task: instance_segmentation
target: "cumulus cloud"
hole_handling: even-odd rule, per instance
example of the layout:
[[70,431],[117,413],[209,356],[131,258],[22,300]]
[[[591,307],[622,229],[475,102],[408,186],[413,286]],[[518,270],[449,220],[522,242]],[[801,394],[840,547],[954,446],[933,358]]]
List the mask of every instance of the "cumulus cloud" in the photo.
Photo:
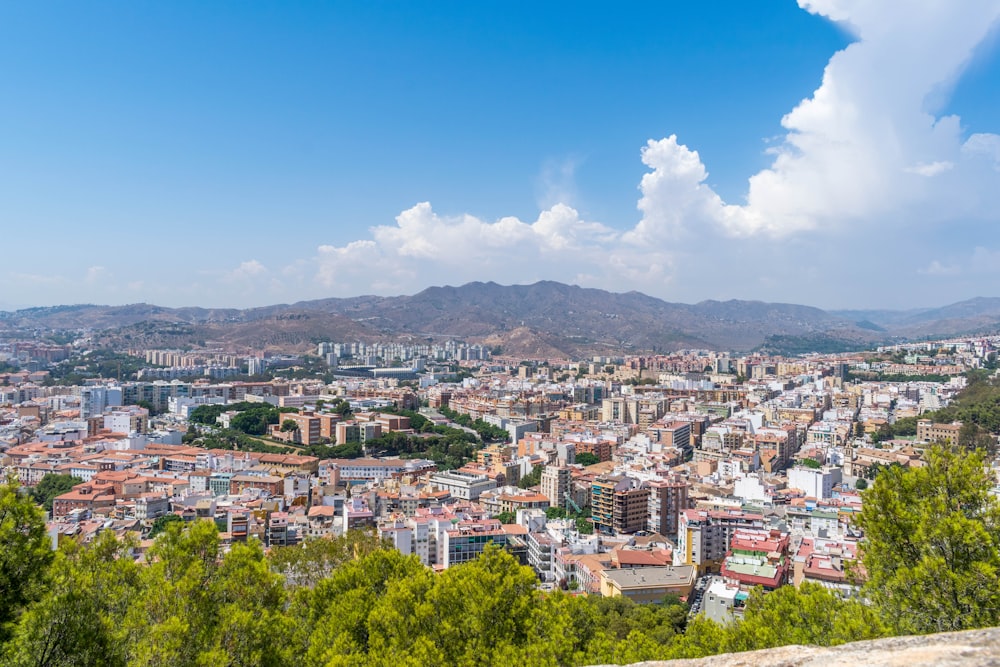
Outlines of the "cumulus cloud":
[[951,215],[991,215],[996,201],[967,196],[978,193],[984,157],[995,167],[1000,163],[1000,137],[994,134],[975,134],[964,140],[959,117],[952,115],[936,117],[928,106],[956,81],[977,47],[1000,16],[1000,2],[979,0],[958,4],[936,0],[908,3],[906,8],[862,0],[799,0],[804,9],[844,24],[859,40],[833,56],[824,71],[820,87],[781,119],[786,135],[769,152],[775,156],[771,166],[749,178],[746,205],[726,205],[704,183],[707,173],[696,152],[678,144],[675,137],[648,143],[642,160],[654,170],[643,178],[640,206],[644,217],[638,228],[647,238],[676,237],[683,228],[703,234],[708,224],[732,236],[766,235],[780,237],[807,230],[848,228],[891,220],[904,221],[916,215],[932,223]]
[[[927,0],[900,5],[866,0],[799,0],[800,8],[839,23],[854,35],[856,41],[831,57],[814,92],[780,119],[785,133],[768,149],[771,165],[748,178],[745,200],[728,204],[707,184],[708,170],[695,149],[682,144],[677,135],[646,142],[640,158],[648,170],[640,179],[639,220],[623,230],[585,219],[569,205],[576,162],[548,164],[541,174],[543,209],[534,222],[506,216],[490,222],[470,215],[443,216],[424,201],[399,214],[394,224],[372,227],[370,238],[317,249],[315,281],[337,293],[408,293],[427,285],[490,279],[519,283],[550,277],[618,289],[638,289],[662,296],[691,295],[690,285],[712,280],[735,297],[741,289],[786,290],[784,296],[819,285],[831,290],[829,276],[842,268],[845,255],[852,252],[873,265],[886,262],[907,233],[922,229],[926,246],[950,221],[995,225],[998,221],[997,173],[1000,169],[1000,134],[967,132],[957,115],[940,115],[941,104],[1000,17],[998,0]],[[909,263],[909,272],[939,279],[996,265],[997,253],[984,248],[964,249],[965,261],[928,257],[913,246],[897,259]],[[705,267],[740,267],[740,277],[733,281],[729,271],[703,271]],[[808,267],[794,266],[806,255]],[[766,261],[745,262],[747,255]]]
[[[525,222],[515,217],[506,217],[490,222],[470,215],[442,216],[435,212],[429,203],[423,202],[399,214],[394,225],[383,225],[372,228],[372,239],[354,241],[343,246],[324,245],[319,247],[316,279],[324,286],[340,293],[353,293],[359,282],[373,276],[369,289],[379,292],[411,291],[416,283],[459,282],[497,277],[520,277],[522,281],[586,275],[585,269],[603,263],[625,274],[631,265],[627,256],[636,252],[622,245],[620,233],[602,224],[583,220],[575,209],[560,203],[541,212],[535,221]],[[642,262],[642,272],[650,270],[647,262]],[[607,272],[601,271],[601,278],[607,277]]]

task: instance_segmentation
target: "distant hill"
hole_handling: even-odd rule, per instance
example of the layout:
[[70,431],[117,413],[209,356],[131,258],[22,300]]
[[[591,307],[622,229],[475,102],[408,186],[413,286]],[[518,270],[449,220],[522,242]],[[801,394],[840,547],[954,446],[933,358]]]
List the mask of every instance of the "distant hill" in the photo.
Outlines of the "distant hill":
[[168,308],[147,304],[116,306],[83,305],[25,309],[0,313],[0,330],[87,330],[100,340],[119,345],[175,347],[213,342],[255,350],[306,351],[319,341],[462,339],[501,347],[506,353],[530,356],[572,356],[697,348],[739,351],[759,349],[778,351],[853,349],[886,340],[1000,330],[1000,298],[976,298],[940,308],[903,311],[828,311],[801,305],[752,301],[704,301],[694,305],[668,302],[636,292],[620,293],[544,281],[529,285],[502,286],[492,282],[428,288],[412,296],[332,298],[246,309]]
[[873,324],[896,337],[911,339],[967,334],[992,333],[1000,331],[1000,297],[978,297],[937,308],[928,308],[900,311],[883,310],[837,311],[830,311],[832,315],[851,320],[860,326]]

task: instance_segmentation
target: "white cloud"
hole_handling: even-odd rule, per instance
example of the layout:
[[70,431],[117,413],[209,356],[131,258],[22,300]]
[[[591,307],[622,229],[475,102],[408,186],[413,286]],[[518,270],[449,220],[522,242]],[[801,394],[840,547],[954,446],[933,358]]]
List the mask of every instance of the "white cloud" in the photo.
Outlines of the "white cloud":
[[976,246],[970,255],[966,255],[959,260],[948,262],[933,259],[927,267],[919,271],[919,273],[935,276],[977,275],[994,274],[1000,273],[1000,250],[995,250],[981,246]]
[[963,153],[974,159],[978,157],[984,157],[992,161],[994,169],[1000,170],[1000,136],[994,134],[978,133],[970,136],[968,140],[963,144]]
[[230,282],[245,282],[254,280],[268,273],[268,270],[262,263],[255,259],[242,262],[237,268],[230,271],[223,276],[223,280]]
[[[1000,15],[1000,2],[979,0],[961,4],[933,0],[901,6],[862,0],[800,0],[801,7],[845,24],[859,39],[830,59],[819,88],[781,120],[787,132],[781,144],[769,150],[775,157],[770,167],[750,177],[746,205],[725,207],[702,183],[705,171],[695,153],[687,151],[688,161],[665,166],[653,163],[654,173],[664,170],[678,181],[686,174],[698,175],[695,186],[688,183],[688,194],[676,193],[665,202],[644,209],[644,221],[667,217],[660,225],[674,231],[680,225],[703,226],[706,217],[731,235],[742,236],[762,233],[778,237],[807,230],[868,227],[873,221],[905,220],[915,216],[932,223],[954,214],[981,215],[991,210],[993,205],[976,196],[977,210],[969,210],[969,191],[978,187],[978,178],[968,172],[982,169],[969,156],[987,154],[997,163],[1000,152],[1000,137],[992,134],[973,135],[964,143],[958,116],[935,117],[927,107],[957,80],[977,45],[985,38]],[[691,197],[701,205],[695,210],[707,215],[684,215],[691,207]],[[955,179],[934,179],[955,170]],[[668,149],[674,138],[658,143]]]
[[207,276],[214,277],[221,283],[228,286],[232,293],[237,294],[242,298],[271,299],[282,298],[287,290],[285,283],[266,266],[255,258],[241,262],[236,268],[226,271],[210,271],[204,272]]
[[89,284],[96,284],[107,280],[110,276],[110,272],[103,266],[96,265],[88,268],[85,274],[85,282]]
[[927,177],[931,177],[953,169],[955,165],[949,161],[937,161],[930,163],[920,163],[904,169],[907,173],[911,173]]
[[[680,143],[676,135],[648,142],[640,154],[648,170],[640,179],[639,222],[623,232],[582,218],[568,203],[576,162],[547,164],[542,176],[544,209],[533,223],[506,216],[490,223],[470,215],[440,216],[426,201],[398,214],[395,225],[375,226],[369,239],[319,248],[317,282],[340,293],[411,292],[427,285],[485,279],[520,283],[547,277],[618,289],[638,289],[662,296],[691,293],[689,277],[697,274],[703,287],[728,290],[781,289],[809,301],[806,283],[827,287],[848,254],[857,254],[858,240],[871,246],[862,252],[873,262],[887,263],[902,234],[914,229],[933,230],[954,219],[998,223],[996,173],[1000,166],[1000,136],[983,132],[967,136],[958,116],[934,113],[1000,15],[1000,1],[988,0],[912,2],[903,7],[866,0],[798,0],[803,9],[841,23],[857,40],[830,58],[817,89],[781,119],[785,134],[766,151],[774,157],[769,167],[749,177],[745,203],[728,204],[706,183],[708,172],[697,151]],[[968,265],[927,259],[919,274],[940,278],[983,267],[1000,258],[979,247]],[[792,252],[810,256],[809,267],[796,270]],[[728,278],[733,266],[740,266],[740,280]],[[767,261],[745,262],[746,256],[767,257]],[[722,267],[723,271],[703,271],[706,266]]]
[[[337,293],[350,294],[360,291],[405,292],[430,284],[498,278],[521,281],[581,275],[581,269],[602,264],[619,267],[619,273],[627,273],[621,267],[629,265],[620,241],[621,234],[601,224],[583,220],[575,209],[559,203],[541,212],[534,222],[525,222],[509,216],[490,223],[471,215],[443,216],[435,212],[429,203],[423,202],[399,214],[394,225],[378,226],[372,229],[372,239],[354,241],[343,246],[322,245],[318,249],[316,281]],[[612,277],[602,270],[601,279]]]
[[919,273],[932,276],[948,276],[960,274],[962,271],[960,266],[953,264],[946,264],[939,260],[932,260],[927,267],[919,271]]

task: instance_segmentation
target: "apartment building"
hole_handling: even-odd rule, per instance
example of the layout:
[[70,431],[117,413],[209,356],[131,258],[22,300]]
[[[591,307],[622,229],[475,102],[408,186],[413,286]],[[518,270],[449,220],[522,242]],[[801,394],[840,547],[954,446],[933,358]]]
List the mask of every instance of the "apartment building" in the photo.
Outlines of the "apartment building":
[[545,467],[541,475],[540,484],[541,494],[547,498],[551,507],[566,507],[567,503],[566,496],[572,492],[572,475],[569,467],[549,465]]
[[649,491],[647,506],[647,530],[675,539],[678,533],[680,512],[688,508],[688,494],[689,484],[681,479],[657,479],[647,483]]
[[739,529],[764,529],[764,519],[762,515],[748,513],[736,510],[718,511],[688,509],[681,512],[677,537],[677,547],[674,551],[674,565],[694,565],[701,572],[718,570],[729,549],[730,542],[735,531]]
[[649,488],[633,478],[622,475],[602,475],[594,479],[591,488],[591,506],[595,530],[607,533],[633,533],[646,528],[648,504]]

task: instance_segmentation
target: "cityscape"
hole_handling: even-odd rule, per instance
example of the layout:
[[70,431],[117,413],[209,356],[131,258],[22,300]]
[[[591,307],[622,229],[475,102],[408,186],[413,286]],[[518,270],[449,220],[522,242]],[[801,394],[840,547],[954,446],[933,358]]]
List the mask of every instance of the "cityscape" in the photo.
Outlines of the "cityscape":
[[[998,451],[991,427],[948,417],[972,384],[994,386],[1000,334],[883,345],[866,351],[788,356],[682,349],[667,353],[563,359],[510,357],[497,348],[456,340],[433,343],[322,341],[304,354],[245,355],[219,348],[98,350],[86,344],[93,337],[66,332],[71,341],[56,345],[52,336],[0,342],[0,460],[22,489],[40,489],[47,510],[46,539],[54,549],[71,541],[86,545],[109,533],[131,546],[129,557],[141,562],[167,523],[211,522],[218,531],[220,553],[250,541],[276,551],[366,533],[436,573],[463,566],[498,546],[532,572],[537,590],[629,600],[640,605],[682,600],[689,618],[699,616],[724,626],[739,623],[753,593],[816,585],[842,599],[859,599],[865,589],[857,574],[865,533],[858,523],[867,489],[889,471],[920,470],[934,442]],[[94,355],[105,355],[108,374],[87,372]],[[997,461],[991,458],[992,493],[998,493]]]
[[994,666],[1000,625],[1000,0],[814,0],[602,3],[404,2],[0,2],[0,615],[0,667],[639,667]]

